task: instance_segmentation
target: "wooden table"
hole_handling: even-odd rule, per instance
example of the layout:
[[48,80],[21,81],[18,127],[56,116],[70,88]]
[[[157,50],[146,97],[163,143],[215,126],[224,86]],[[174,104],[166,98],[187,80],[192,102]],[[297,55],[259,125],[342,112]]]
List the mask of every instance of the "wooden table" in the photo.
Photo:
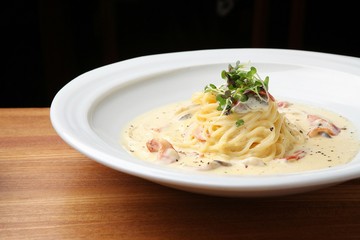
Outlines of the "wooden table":
[[360,239],[360,180],[354,180],[330,188],[308,193],[282,197],[262,198],[227,198],[199,195],[172,189],[110,169],[84,156],[70,147],[57,136],[50,123],[48,108],[32,109],[0,109],[0,239],[163,239],[334,239]]

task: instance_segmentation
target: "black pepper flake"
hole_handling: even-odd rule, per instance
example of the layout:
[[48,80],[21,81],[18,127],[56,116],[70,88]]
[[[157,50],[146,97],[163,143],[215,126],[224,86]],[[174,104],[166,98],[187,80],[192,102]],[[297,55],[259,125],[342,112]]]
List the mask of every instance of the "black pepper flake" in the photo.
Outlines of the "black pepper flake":
[[270,127],[270,131],[273,131],[274,127]]

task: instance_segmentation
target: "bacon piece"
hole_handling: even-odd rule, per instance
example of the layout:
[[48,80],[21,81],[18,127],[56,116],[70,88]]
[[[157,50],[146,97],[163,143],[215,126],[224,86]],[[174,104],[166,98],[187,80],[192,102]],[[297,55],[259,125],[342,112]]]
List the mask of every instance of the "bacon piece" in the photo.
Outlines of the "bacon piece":
[[270,93],[265,91],[266,90],[260,90],[259,93],[261,96],[267,96],[271,101],[275,101],[275,99]]
[[172,148],[167,148],[162,151],[159,151],[158,154],[158,159],[165,162],[170,163],[172,163],[178,160],[179,160],[180,157],[178,153],[175,149],[171,147]]
[[324,135],[329,137],[338,135],[341,131],[341,129],[336,126],[332,123],[326,120],[315,115],[308,115],[307,118],[309,120],[312,127],[308,133],[309,138],[310,137],[314,137],[320,135]]
[[281,108],[286,108],[290,106],[290,103],[286,101],[279,101],[277,104],[278,107]]
[[208,134],[204,131],[203,127],[200,127],[200,126],[196,128],[193,132],[193,136],[197,139],[202,142],[205,142],[207,139],[208,136],[209,138]]
[[306,153],[304,150],[298,150],[296,151],[290,155],[284,158],[289,161],[294,160],[298,160],[304,157],[305,157]]
[[146,144],[147,147],[150,152],[158,152],[160,148],[160,143],[159,141],[155,139],[150,139],[152,140],[149,140]]
[[180,157],[178,153],[173,147],[171,143],[170,144],[167,140],[160,138],[162,139],[153,139],[149,140],[146,144],[147,147],[150,152],[158,152],[157,159],[163,161],[167,163],[172,163],[178,160]]

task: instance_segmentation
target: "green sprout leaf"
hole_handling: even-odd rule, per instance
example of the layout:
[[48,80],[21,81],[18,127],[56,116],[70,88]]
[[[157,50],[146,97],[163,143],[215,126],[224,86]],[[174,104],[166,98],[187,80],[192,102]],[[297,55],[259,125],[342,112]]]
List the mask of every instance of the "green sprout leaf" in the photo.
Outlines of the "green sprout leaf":
[[236,126],[239,127],[243,125],[244,125],[244,120],[240,119],[236,121]]

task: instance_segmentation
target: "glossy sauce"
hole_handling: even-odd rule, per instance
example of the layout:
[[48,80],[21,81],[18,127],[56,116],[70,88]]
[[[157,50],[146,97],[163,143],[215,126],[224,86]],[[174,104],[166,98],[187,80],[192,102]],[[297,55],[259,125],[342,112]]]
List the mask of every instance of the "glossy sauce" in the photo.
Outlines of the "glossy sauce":
[[[165,137],[170,134],[181,134],[181,123],[177,122],[179,119],[175,117],[178,110],[191,104],[188,102],[181,102],[159,108],[144,114],[133,120],[122,133],[122,138],[121,143],[131,154],[140,159],[158,164],[166,164],[170,167],[181,168],[190,171],[198,171],[210,173],[241,175],[258,175],[279,174],[299,172],[333,167],[339,165],[345,164],[352,160],[359,151],[360,147],[360,143],[359,136],[354,126],[345,118],[335,113],[321,109],[299,104],[291,104],[287,107],[278,109],[291,123],[296,125],[306,135],[306,139],[305,143],[297,146],[295,150],[301,150],[306,153],[304,157],[298,160],[275,159],[265,163],[258,159],[225,159],[220,156],[216,156],[209,154],[200,155],[195,152],[186,152],[176,146],[173,147],[179,152],[180,158],[175,162],[168,164],[157,159],[157,154],[149,151],[146,146],[146,142],[151,139],[158,137]],[[307,117],[310,113],[330,121],[338,127],[341,131],[338,135],[330,138],[319,136],[310,138],[307,134],[310,130],[311,126]],[[210,167],[214,159],[222,161],[230,164],[224,164],[213,169]],[[158,132],[157,129],[163,129]]]

